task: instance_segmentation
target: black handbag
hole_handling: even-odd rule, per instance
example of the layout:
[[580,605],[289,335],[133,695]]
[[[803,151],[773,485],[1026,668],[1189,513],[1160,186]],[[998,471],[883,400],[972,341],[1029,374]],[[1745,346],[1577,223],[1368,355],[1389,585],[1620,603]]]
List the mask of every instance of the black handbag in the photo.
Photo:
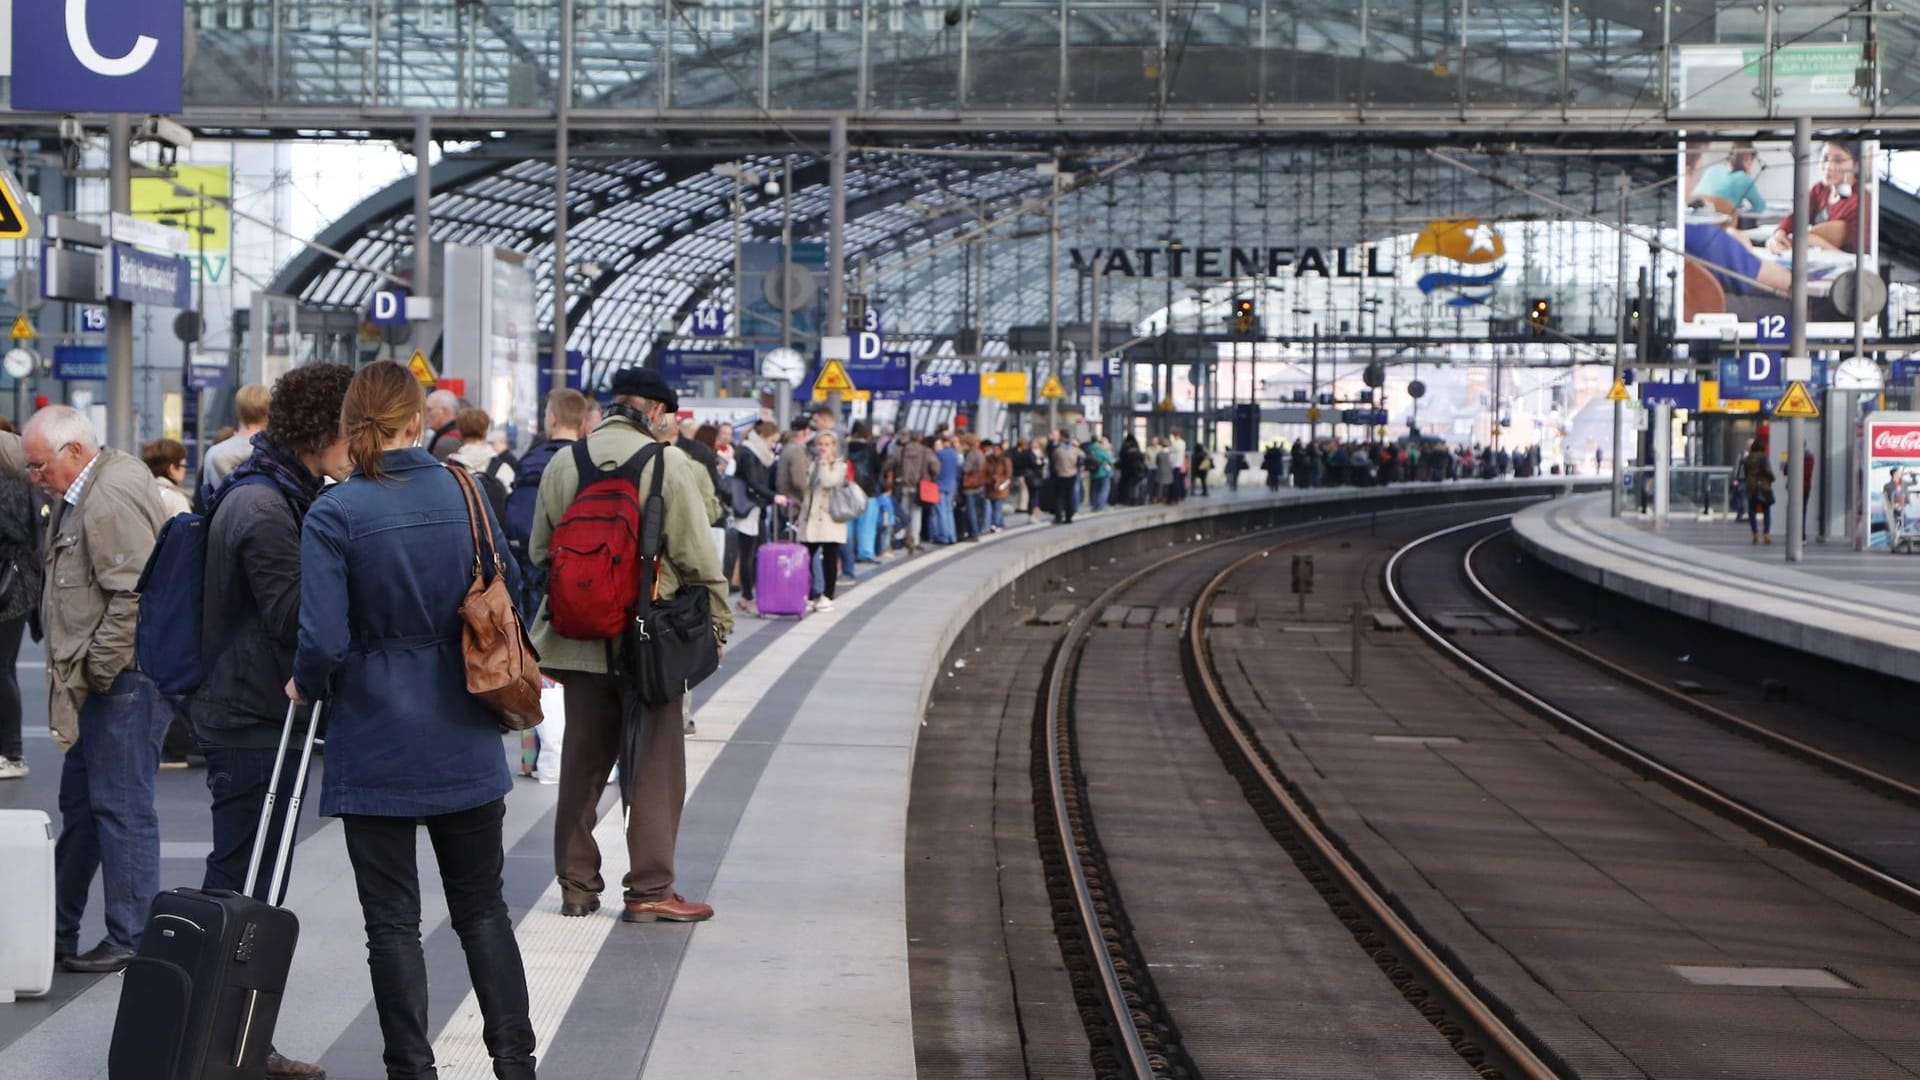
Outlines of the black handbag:
[[659,706],[681,697],[713,674],[719,666],[719,648],[711,611],[709,593],[705,586],[685,588],[662,604],[656,596],[664,535],[663,477],[668,463],[663,455],[657,458],[649,493],[643,505],[640,544],[642,571],[640,596],[628,620],[624,643],[632,689],[643,704]]
[[736,475],[730,479],[730,506],[733,516],[738,519],[744,519],[759,511],[759,506],[754,502],[748,482],[743,476]]

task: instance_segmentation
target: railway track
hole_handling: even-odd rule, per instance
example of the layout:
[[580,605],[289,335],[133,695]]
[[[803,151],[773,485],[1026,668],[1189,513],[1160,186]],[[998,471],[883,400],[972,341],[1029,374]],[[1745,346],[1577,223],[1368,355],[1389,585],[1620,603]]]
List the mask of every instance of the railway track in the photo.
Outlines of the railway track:
[[[1383,572],[1383,584],[1396,610],[1431,644],[1498,690],[1621,762],[1750,831],[1911,909],[1920,910],[1920,855],[1912,852],[1911,837],[1920,833],[1920,789],[1898,777],[1687,695],[1579,645],[1509,603],[1488,586],[1474,564],[1488,542],[1505,530],[1505,515],[1455,525],[1424,535],[1395,552]],[[1461,617],[1492,620],[1493,633],[1462,632]],[[1515,632],[1502,633],[1501,619]]]
[[[1098,830],[1100,800],[1090,793],[1081,726],[1092,722],[1076,708],[1087,685],[1109,683],[1117,672],[1088,670],[1088,648],[1104,612],[1126,599],[1147,596],[1164,612],[1170,595],[1182,594],[1178,659],[1184,724],[1198,723],[1225,773],[1201,780],[1176,778],[1157,781],[1164,787],[1212,782],[1236,787],[1271,840],[1328,913],[1350,938],[1351,963],[1371,963],[1395,996],[1436,1031],[1469,1076],[1539,1080],[1560,1075],[1474,988],[1469,974],[1453,969],[1440,943],[1430,942],[1319,824],[1236,709],[1213,669],[1208,641],[1212,608],[1226,581],[1249,565],[1302,543],[1386,527],[1398,531],[1447,509],[1426,508],[1322,521],[1185,549],[1128,574],[1091,600],[1068,627],[1049,662],[1034,724],[1035,827],[1054,905],[1055,926],[1088,1036],[1095,1076],[1145,1078],[1199,1077],[1202,1071],[1183,1034],[1185,998],[1169,999],[1155,983],[1156,948],[1136,930],[1123,888],[1131,856],[1112,860]],[[1179,769],[1183,761],[1176,749],[1167,754],[1167,769]],[[1249,955],[1259,955],[1258,943],[1248,941]],[[1153,697],[1150,677],[1141,696]]]

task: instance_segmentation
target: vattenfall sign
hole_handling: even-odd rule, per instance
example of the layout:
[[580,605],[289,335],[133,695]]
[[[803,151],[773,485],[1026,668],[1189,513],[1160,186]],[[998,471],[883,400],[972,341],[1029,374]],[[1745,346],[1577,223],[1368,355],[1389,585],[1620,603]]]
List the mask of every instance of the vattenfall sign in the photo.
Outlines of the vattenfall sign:
[[1314,274],[1324,278],[1394,278],[1392,265],[1382,266],[1382,252],[1378,247],[1362,246],[1325,249],[1315,246],[1200,247],[1178,250],[1155,246],[1131,248],[1120,247],[1070,248],[1071,260],[1076,270],[1137,279],[1154,277],[1212,279],[1291,275],[1298,278]]

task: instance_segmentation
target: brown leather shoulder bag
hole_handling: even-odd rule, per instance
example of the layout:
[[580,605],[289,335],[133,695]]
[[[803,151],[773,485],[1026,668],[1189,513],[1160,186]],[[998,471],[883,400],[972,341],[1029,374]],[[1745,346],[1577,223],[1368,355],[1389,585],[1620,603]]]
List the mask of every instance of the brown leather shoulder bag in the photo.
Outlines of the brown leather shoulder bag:
[[450,462],[447,467],[454,476],[465,499],[475,555],[472,582],[459,610],[463,621],[462,646],[468,690],[496,712],[504,731],[524,731],[539,725],[543,719],[538,657],[526,633],[507,587],[503,558],[492,542],[492,529],[475,482],[464,467]]

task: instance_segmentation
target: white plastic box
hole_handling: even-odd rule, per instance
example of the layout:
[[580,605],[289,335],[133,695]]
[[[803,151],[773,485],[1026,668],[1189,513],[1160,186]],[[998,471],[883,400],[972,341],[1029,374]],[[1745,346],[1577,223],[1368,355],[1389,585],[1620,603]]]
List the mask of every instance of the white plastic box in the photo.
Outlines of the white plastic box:
[[18,997],[38,997],[50,991],[53,979],[55,920],[54,857],[55,842],[50,817],[40,810],[0,810],[0,911],[0,987],[0,1003],[10,1003]]

